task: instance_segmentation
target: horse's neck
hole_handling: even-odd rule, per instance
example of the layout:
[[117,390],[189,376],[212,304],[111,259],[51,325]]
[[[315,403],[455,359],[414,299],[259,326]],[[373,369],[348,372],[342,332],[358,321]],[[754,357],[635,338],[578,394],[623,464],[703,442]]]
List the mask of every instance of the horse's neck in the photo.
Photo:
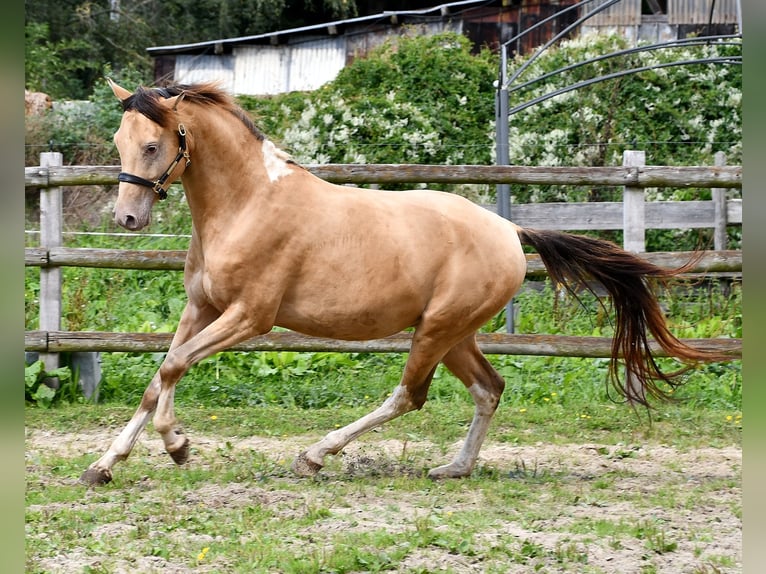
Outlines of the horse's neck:
[[286,160],[287,156],[267,140],[259,140],[233,118],[234,124],[225,122],[216,126],[216,131],[197,129],[194,134],[195,143],[191,155],[192,164],[182,178],[195,227],[201,235],[207,235],[210,231],[225,232],[227,226],[248,206],[267,201],[271,194],[271,188],[283,178],[290,175],[291,169]]

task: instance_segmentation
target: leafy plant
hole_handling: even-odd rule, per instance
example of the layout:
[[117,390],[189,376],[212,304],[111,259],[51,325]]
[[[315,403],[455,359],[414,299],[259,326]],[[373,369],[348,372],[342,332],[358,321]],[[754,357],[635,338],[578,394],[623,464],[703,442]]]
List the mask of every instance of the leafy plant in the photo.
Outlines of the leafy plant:
[[[67,381],[72,379],[71,370],[67,367],[62,367],[46,372],[44,363],[41,361],[37,361],[25,367],[25,401],[27,405],[36,406],[47,409],[51,407],[57,397],[61,396],[59,391]],[[51,379],[58,379],[58,389],[49,383]]]

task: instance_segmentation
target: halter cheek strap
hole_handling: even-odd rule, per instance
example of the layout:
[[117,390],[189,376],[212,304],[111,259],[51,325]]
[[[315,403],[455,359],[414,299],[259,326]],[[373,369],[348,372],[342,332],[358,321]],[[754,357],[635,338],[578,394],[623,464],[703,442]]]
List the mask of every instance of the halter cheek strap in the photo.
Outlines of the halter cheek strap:
[[185,158],[185,167],[189,166],[191,162],[189,153],[186,144],[186,130],[183,124],[178,124],[179,148],[177,155],[164,173],[157,180],[153,181],[129,173],[123,172],[118,174],[118,181],[139,185],[151,188],[158,196],[160,200],[164,200],[167,196],[167,189],[174,180],[170,177],[181,160]]

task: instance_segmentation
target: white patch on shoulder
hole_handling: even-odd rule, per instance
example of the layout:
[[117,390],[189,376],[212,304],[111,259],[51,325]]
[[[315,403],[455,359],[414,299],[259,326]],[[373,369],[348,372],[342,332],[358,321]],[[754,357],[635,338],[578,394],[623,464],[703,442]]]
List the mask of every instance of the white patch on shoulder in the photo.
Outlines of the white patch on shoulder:
[[291,169],[287,163],[290,158],[288,154],[274,145],[274,143],[267,139],[262,140],[262,151],[265,169],[271,182],[277,181],[280,177],[290,175]]

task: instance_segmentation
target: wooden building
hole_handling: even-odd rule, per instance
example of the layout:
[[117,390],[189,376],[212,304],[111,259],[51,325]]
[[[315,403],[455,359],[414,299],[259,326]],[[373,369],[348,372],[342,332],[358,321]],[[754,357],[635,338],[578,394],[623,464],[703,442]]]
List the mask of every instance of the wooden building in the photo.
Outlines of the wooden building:
[[[521,32],[575,4],[581,4],[580,8],[568,10],[509,44],[509,53],[527,53],[544,43],[604,0],[464,0],[416,10],[385,11],[377,14],[257,35],[207,41],[189,44],[152,47],[147,50],[155,61],[155,81],[159,84],[172,81],[187,83],[210,80],[219,80],[225,89],[239,95],[267,95],[287,92],[312,90],[335,78],[342,68],[387,40],[403,34],[431,34],[448,31],[466,34],[477,50],[484,46],[496,50]],[[685,36],[705,31],[713,3],[713,28],[707,27],[711,34],[735,30],[740,0],[621,0],[616,4],[590,19],[573,34],[594,28],[618,32],[636,40],[659,40]]]

